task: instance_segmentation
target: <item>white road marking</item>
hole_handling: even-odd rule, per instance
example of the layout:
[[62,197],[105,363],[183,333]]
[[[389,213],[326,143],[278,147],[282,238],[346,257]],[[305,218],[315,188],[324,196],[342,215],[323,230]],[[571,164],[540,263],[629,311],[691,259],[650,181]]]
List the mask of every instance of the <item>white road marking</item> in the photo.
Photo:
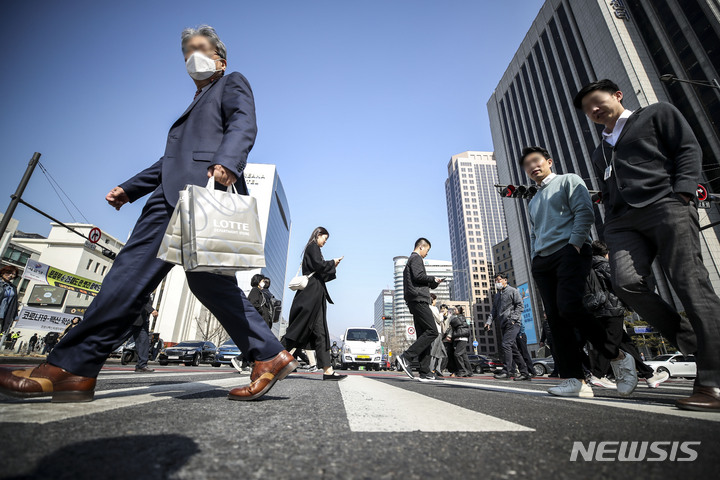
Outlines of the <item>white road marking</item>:
[[[135,373],[131,371],[126,371],[109,374],[101,370],[98,380],[106,380],[127,379],[134,378],[138,379],[143,378],[157,378],[159,379],[168,377],[187,376],[201,375],[210,376],[215,376],[223,374],[233,373],[231,372],[167,372],[157,371],[154,373],[144,373],[146,374]],[[238,379],[242,375],[238,373]],[[249,372],[245,375],[248,376]]]
[[543,396],[554,399],[572,401],[643,412],[654,414],[659,414],[713,421],[720,422],[720,416],[716,413],[681,410],[671,405],[660,405],[631,397],[622,399],[618,398],[595,398],[589,399],[552,396],[545,391],[511,387],[480,384],[472,382],[463,382],[446,380],[442,384],[459,386],[491,391],[507,391],[512,393],[529,394],[536,396]]
[[111,410],[153,402],[221,388],[235,387],[241,385],[237,378],[225,378],[223,379],[195,382],[134,387],[96,392],[94,401],[87,403],[50,403],[49,397],[24,400],[22,403],[4,404],[0,408],[0,422],[42,424],[99,413]]
[[[363,376],[352,375],[338,383],[342,396],[350,428],[354,432],[409,432],[413,431],[436,432],[458,431],[465,432],[516,431],[532,432],[534,429],[487,415],[397,387]],[[426,412],[442,412],[441,418],[436,415],[427,415]]]

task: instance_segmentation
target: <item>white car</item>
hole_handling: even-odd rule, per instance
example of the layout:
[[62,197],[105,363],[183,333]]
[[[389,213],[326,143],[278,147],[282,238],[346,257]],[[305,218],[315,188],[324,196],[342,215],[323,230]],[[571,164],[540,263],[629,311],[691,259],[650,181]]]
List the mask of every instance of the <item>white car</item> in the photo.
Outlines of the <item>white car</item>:
[[373,370],[380,371],[382,364],[382,342],[385,341],[384,336],[380,337],[374,328],[358,327],[352,327],[347,329],[342,338],[344,342],[341,352],[341,367],[343,370],[350,369],[357,369],[362,366],[369,370]]
[[697,373],[697,368],[694,355],[685,356],[679,353],[656,356],[653,360],[644,362],[648,365],[656,372],[668,372],[671,377],[696,377]]

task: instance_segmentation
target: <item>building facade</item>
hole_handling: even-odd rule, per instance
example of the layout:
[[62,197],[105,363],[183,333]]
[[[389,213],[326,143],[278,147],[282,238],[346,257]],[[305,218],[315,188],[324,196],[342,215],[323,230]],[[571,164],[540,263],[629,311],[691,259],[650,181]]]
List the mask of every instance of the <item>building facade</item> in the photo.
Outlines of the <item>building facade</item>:
[[[612,78],[624,92],[624,106],[631,110],[660,101],[671,101],[667,90],[654,63],[654,58],[662,57],[662,52],[648,49],[639,29],[639,21],[634,21],[622,2],[615,0],[590,0],[583,2],[563,0],[548,0],[543,6],[487,104],[500,184],[530,184],[518,163],[522,147],[530,145],[541,145],[549,150],[554,160],[554,170],[560,174],[572,172],[582,177],[590,190],[597,190],[598,186],[590,161],[591,154],[601,140],[601,127],[594,124],[572,106],[572,99],[583,85],[601,78]],[[503,199],[516,282],[529,285],[527,289],[533,311],[542,314],[541,303],[530,272],[529,225],[526,200]],[[720,290],[720,247],[717,232],[708,229],[702,233],[703,256],[716,290]],[[659,4],[672,4],[675,10],[682,10],[681,1],[637,1],[630,4],[642,6],[645,11],[657,11]],[[655,274],[661,296],[672,302],[674,298],[661,272],[656,269]],[[596,221],[592,233],[595,238],[602,238],[603,207],[596,205]],[[701,225],[710,223],[717,215],[716,206],[709,210],[701,210]],[[645,30],[658,27],[658,17],[653,24],[641,26]],[[709,172],[707,164],[704,175],[715,177],[718,172]],[[698,35],[693,27],[682,35]],[[704,4],[702,0],[691,0],[689,4]]]
[[388,289],[383,289],[378,296],[374,304],[374,322],[373,326],[377,330],[379,335],[388,337],[393,328],[394,306],[394,290]]
[[508,277],[508,283],[512,286],[517,286],[513,265],[510,242],[509,238],[505,238],[503,241],[493,246],[494,268],[494,274],[506,274]]
[[[244,173],[250,194],[256,199],[263,238],[266,267],[246,270],[235,273],[239,287],[247,294],[250,290],[250,278],[260,272],[271,280],[270,292],[283,303],[283,314],[285,318],[290,308],[290,302],[286,305],[284,300],[285,282],[291,226],[290,210],[283,186],[275,165],[247,163]],[[163,281],[157,291],[154,300],[159,313],[155,328],[164,340],[174,342],[197,339],[206,339],[217,343],[229,338],[218,321],[196,298],[189,289],[183,269],[179,266],[175,266]],[[281,329],[287,325],[282,321],[273,325],[274,333],[278,336],[282,335]],[[297,265],[299,266],[301,258],[298,254]]]
[[452,260],[454,273],[453,300],[467,301],[473,307],[466,313],[473,318],[474,333],[480,344],[488,346],[485,353],[496,353],[498,332],[494,329],[489,331],[483,329],[484,321],[490,313],[492,304],[493,246],[506,237],[505,217],[501,198],[497,194],[494,185],[498,182],[496,164],[493,152],[468,151],[452,156],[448,164],[448,177],[445,183]]

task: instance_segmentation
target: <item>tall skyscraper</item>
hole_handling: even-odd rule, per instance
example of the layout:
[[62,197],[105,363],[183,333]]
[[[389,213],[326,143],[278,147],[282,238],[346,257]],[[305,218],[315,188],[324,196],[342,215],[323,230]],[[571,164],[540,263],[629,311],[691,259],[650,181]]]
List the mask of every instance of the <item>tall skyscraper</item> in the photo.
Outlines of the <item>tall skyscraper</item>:
[[388,337],[393,327],[394,290],[385,289],[380,292],[374,304],[374,328],[377,330],[379,335]]
[[[403,351],[414,342],[416,338],[413,319],[404,300],[404,291],[403,272],[408,259],[407,255],[393,258],[394,266],[394,298],[393,313],[394,341],[392,347],[394,351]],[[454,287],[452,261],[431,260],[426,258],[424,262],[427,274],[434,277],[441,277],[445,279],[437,288],[430,291],[437,296],[439,304],[443,303],[450,304],[452,296],[451,292]],[[385,337],[389,337],[387,332]]]
[[[689,99],[693,87],[678,84],[667,87],[659,77],[667,72],[697,78],[717,74],[718,43],[717,10],[705,0],[622,1],[592,0],[577,2],[566,0],[547,0],[543,6],[487,104],[499,175],[500,184],[530,184],[518,161],[522,148],[528,145],[543,145],[552,153],[556,173],[572,172],[582,176],[589,189],[598,190],[598,185],[590,161],[591,154],[601,140],[601,127],[594,124],[572,106],[572,99],[582,86],[597,79],[610,78],[618,84],[624,93],[624,106],[631,110],[660,101],[672,101],[684,112],[702,143],[702,131],[709,140],[713,131],[716,141],[707,140],[703,146],[705,153],[704,174],[706,178],[717,179],[718,150],[712,150],[717,143],[717,131],[707,119],[719,115],[717,107],[711,114],[705,110],[711,105],[717,106],[718,91],[705,87],[696,87],[694,100]],[[529,224],[526,200],[504,199],[504,206],[517,283],[527,283],[533,312],[543,312],[530,270],[529,245]],[[709,229],[702,232],[703,257],[716,290],[720,290],[720,245],[717,231]],[[655,274],[661,296],[672,302],[674,298],[661,272],[656,269]],[[700,210],[701,226],[720,218],[716,207]],[[601,238],[604,213],[602,206],[596,206],[596,221],[592,234]],[[691,116],[687,109],[697,112]]]
[[502,202],[494,186],[497,182],[497,172],[495,159],[492,152],[467,151],[451,157],[448,166],[448,177],[445,183],[452,261],[454,274],[453,299],[471,302],[473,312],[467,312],[474,319],[475,336],[487,340],[479,343],[493,349],[483,353],[496,353],[496,331],[485,331],[483,327],[486,317],[490,314],[492,297],[493,253],[493,246],[506,237],[505,219]]

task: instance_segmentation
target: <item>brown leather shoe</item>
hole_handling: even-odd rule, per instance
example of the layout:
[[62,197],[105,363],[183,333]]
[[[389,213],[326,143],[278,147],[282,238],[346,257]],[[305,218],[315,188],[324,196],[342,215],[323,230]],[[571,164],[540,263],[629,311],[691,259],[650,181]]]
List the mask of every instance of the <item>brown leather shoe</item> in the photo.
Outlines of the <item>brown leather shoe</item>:
[[96,378],[77,376],[59,367],[44,363],[34,368],[20,369],[15,370],[7,368],[0,369],[0,392],[12,396],[24,398],[34,397],[51,396],[54,403],[86,402],[93,401]]
[[259,398],[269,391],[276,382],[283,379],[290,373],[298,367],[299,363],[285,349],[273,358],[266,361],[255,361],[251,375],[251,382],[249,385],[232,389],[229,393],[228,398],[232,400],[239,400],[243,401],[252,400]]
[[716,412],[720,413],[720,388],[716,387],[711,387],[695,386],[693,389],[693,395],[687,398],[681,399],[676,401],[676,406],[681,409],[688,410],[699,411]]

